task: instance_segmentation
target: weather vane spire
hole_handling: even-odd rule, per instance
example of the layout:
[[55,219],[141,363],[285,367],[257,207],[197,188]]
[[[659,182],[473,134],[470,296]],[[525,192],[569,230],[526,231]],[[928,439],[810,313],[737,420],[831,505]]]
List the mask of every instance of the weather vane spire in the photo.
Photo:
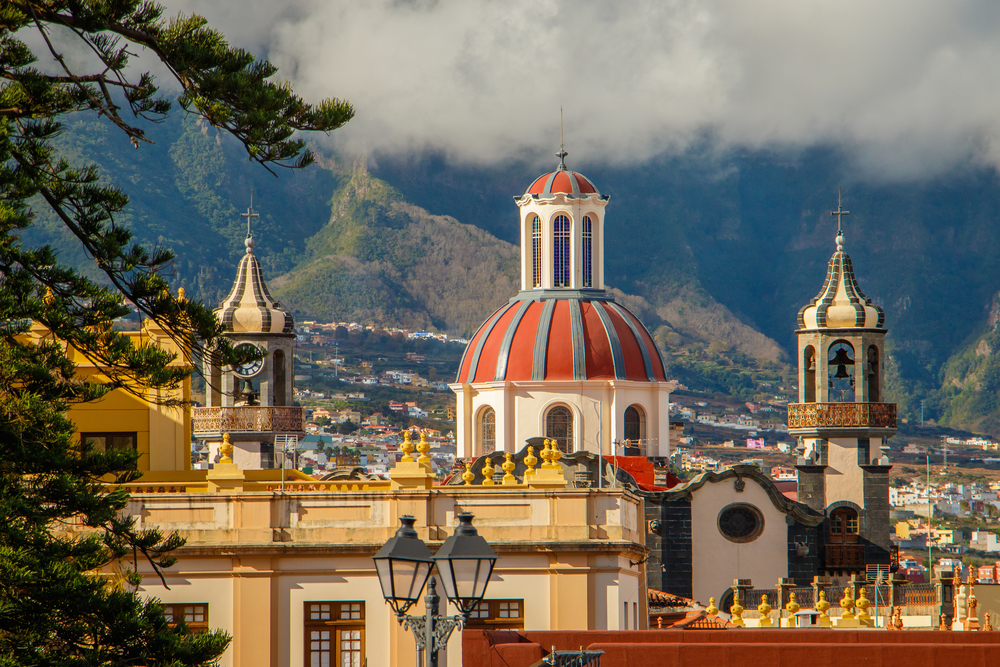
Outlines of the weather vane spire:
[[838,187],[838,207],[837,211],[831,211],[831,215],[837,217],[838,223],[837,245],[842,248],[843,242],[843,216],[850,215],[850,212],[842,209],[841,189]]
[[559,169],[566,170],[565,157],[569,154],[565,151],[564,144],[564,132],[563,111],[563,107],[560,105],[560,151],[557,155],[560,159]]
[[259,214],[255,213],[253,209],[253,188],[251,188],[250,199],[250,205],[246,213],[239,216],[247,219],[247,238],[252,238],[252,230],[251,226],[253,220],[259,218]]

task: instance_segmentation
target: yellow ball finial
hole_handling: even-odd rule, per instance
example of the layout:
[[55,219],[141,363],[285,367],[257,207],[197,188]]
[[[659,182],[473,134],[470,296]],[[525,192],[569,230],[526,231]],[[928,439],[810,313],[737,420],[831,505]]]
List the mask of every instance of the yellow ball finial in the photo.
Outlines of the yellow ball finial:
[[428,454],[430,446],[426,439],[426,433],[421,429],[419,442],[416,448],[420,455],[417,462],[429,469],[431,466],[431,458]]
[[738,627],[745,627],[745,622],[742,618],[743,608],[740,604],[739,595],[739,589],[735,589],[734,594],[733,603],[730,609],[731,618],[729,622]]
[[464,486],[471,486],[474,479],[475,475],[472,471],[472,462],[468,460],[465,464],[465,470],[462,474],[462,479],[465,481]]
[[487,486],[491,486],[495,485],[493,478],[494,473],[495,475],[495,470],[489,457],[486,455],[484,465],[481,470],[483,477],[482,485]]
[[399,449],[405,454],[400,460],[401,463],[413,463],[414,461],[410,454],[414,450],[414,445],[412,444],[409,430],[404,430],[404,440]]
[[527,448],[527,454],[525,457],[524,461],[526,468],[524,475],[525,482],[529,481],[535,474],[534,466],[536,465],[538,459],[534,455],[534,447],[530,445]]
[[840,605],[843,610],[841,617],[842,620],[851,620],[856,618],[852,611],[855,606],[855,602],[851,588],[851,586],[846,586],[843,597],[840,601]]
[[179,288],[178,293],[177,300],[180,302],[187,302],[185,289],[183,287]]
[[558,462],[561,458],[563,454],[559,448],[556,440],[552,438],[551,443],[551,449],[550,460],[553,468],[560,468]]
[[786,609],[789,614],[789,616],[786,627],[796,627],[795,620],[795,614],[800,610],[800,606],[797,602],[796,592],[790,592],[789,601],[786,605]]
[[757,609],[761,616],[757,627],[773,627],[773,622],[770,615],[772,608],[768,603],[768,598],[766,594],[762,595],[762,600]]
[[708,606],[705,610],[708,614],[712,615],[716,615],[719,613],[719,609],[716,605],[716,600],[714,597],[710,597]]
[[820,613],[819,620],[819,625],[822,627],[828,627],[832,626],[832,621],[828,614],[828,611],[831,605],[826,599],[826,594],[825,590],[819,590],[819,600],[815,605],[815,609]]
[[857,618],[863,625],[870,625],[871,621],[871,617],[867,611],[871,604],[870,600],[867,599],[864,585],[859,590],[859,596],[855,602],[855,606],[857,609]]
[[512,459],[512,453],[506,451],[505,456],[505,460],[501,467],[505,473],[502,482],[503,485],[517,485],[517,480],[513,473],[516,467],[516,466]]
[[221,456],[219,462],[222,464],[232,464],[233,462],[231,456],[234,450],[234,448],[230,441],[230,437],[229,433],[223,433],[223,442],[219,450]]
[[546,438],[543,442],[543,448],[540,454],[543,460],[541,467],[543,469],[551,469],[553,466],[551,459],[552,454],[551,445],[552,441]]

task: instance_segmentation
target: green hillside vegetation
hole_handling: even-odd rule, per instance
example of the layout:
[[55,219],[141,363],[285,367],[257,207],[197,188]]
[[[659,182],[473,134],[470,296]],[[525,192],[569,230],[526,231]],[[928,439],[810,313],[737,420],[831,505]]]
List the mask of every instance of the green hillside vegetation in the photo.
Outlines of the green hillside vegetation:
[[[794,349],[795,312],[819,291],[834,244],[835,223],[829,214],[842,184],[848,210],[847,243],[862,289],[887,311],[887,398],[898,403],[900,418],[918,424],[922,399],[927,419],[939,424],[1000,434],[1000,402],[996,398],[1000,346],[989,311],[993,296],[1000,288],[1000,181],[992,171],[969,172],[918,184],[856,183],[837,153],[819,149],[790,158],[759,152],[722,156],[693,152],[636,166],[579,168],[609,195],[605,274],[619,301],[640,315],[664,349],[671,375],[696,390],[750,398],[794,389],[789,352]],[[145,243],[166,245],[178,251],[171,282],[195,298],[216,304],[228,290],[241,254],[251,185],[261,217],[254,227],[257,253],[273,291],[300,319],[347,320],[467,335],[518,290],[518,211],[510,198],[550,165],[509,164],[483,168],[449,165],[440,158],[380,156],[371,172],[353,159],[327,156],[305,172],[274,178],[253,170],[231,141],[182,116],[156,127],[151,136],[158,143],[136,150],[95,122],[74,123],[60,140],[61,150],[96,163],[134,198],[126,223]],[[29,233],[53,242],[76,265],[84,259],[39,206],[39,224]]]
[[[862,290],[886,310],[888,399],[898,403],[900,418],[919,423],[921,398],[929,419],[946,419],[956,426],[993,423],[1000,414],[985,397],[950,412],[951,391],[941,391],[944,370],[954,355],[963,356],[969,339],[983,332],[983,314],[1000,285],[1000,178],[993,169],[969,169],[925,181],[890,183],[858,179],[848,161],[834,150],[822,148],[789,155],[749,150],[722,156],[708,146],[681,155],[665,156],[640,165],[609,166],[568,163],[591,179],[604,194],[611,194],[606,227],[606,269],[609,282],[645,300],[678,334],[693,333],[720,340],[758,359],[786,360],[795,346],[796,312],[821,288],[837,227],[829,211],[836,206],[838,188],[843,187],[845,208],[852,212],[846,223],[847,244]],[[555,160],[540,165],[519,163],[457,169],[437,155],[412,157],[380,156],[378,175],[401,190],[414,203],[460,219],[470,219],[501,237],[512,241],[508,197],[523,191],[534,177],[555,166]],[[779,355],[766,347],[776,341]],[[725,330],[733,322],[739,331]]]
[[468,337],[495,310],[518,292],[519,250],[479,229],[445,216],[436,216],[405,202],[396,190],[370,175],[361,163],[332,198],[329,222],[307,242],[305,254],[293,271],[270,281],[273,293],[302,318],[324,321],[352,321],[444,331]]
[[[106,123],[84,120],[69,123],[58,141],[59,150],[68,158],[97,164],[105,180],[124,188],[132,200],[127,215],[119,218],[143,243],[171,247],[177,255],[169,278],[175,288],[184,286],[189,296],[211,304],[218,303],[231,288],[235,267],[244,252],[245,222],[239,215],[249,207],[250,189],[255,189],[255,206],[261,217],[253,224],[259,257],[268,276],[290,271],[305,249],[305,242],[322,227],[328,216],[329,193],[334,192],[341,177],[335,170],[314,166],[295,174],[284,173],[277,179],[247,161],[245,151],[231,138],[223,136],[191,117],[181,114],[151,128],[149,135],[156,143],[134,149],[125,137],[109,129]],[[45,206],[34,206],[37,224],[29,230],[30,239],[52,243],[66,260],[80,267],[88,266],[78,246]]]
[[1000,330],[998,326],[998,300],[994,296],[994,305],[985,330],[949,360],[940,373],[941,386],[929,395],[936,412],[940,413],[938,424],[994,434],[1000,434]]

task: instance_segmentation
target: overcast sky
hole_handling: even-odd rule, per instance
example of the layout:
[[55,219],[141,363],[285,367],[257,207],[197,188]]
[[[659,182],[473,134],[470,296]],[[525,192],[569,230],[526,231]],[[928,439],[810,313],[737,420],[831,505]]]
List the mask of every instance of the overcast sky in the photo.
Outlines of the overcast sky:
[[720,149],[736,147],[796,149],[820,143],[842,145],[870,176],[905,179],[973,164],[1000,165],[1000,3],[993,0],[623,0],[619,1],[559,0],[166,0],[170,11],[200,12],[237,44],[269,58],[309,101],[336,96],[353,102],[358,116],[334,135],[339,146],[358,151],[442,150],[456,161],[489,162],[528,155],[549,160],[558,143],[560,105],[564,106],[567,148],[577,165],[643,160],[663,151],[682,150],[691,142],[710,135]]

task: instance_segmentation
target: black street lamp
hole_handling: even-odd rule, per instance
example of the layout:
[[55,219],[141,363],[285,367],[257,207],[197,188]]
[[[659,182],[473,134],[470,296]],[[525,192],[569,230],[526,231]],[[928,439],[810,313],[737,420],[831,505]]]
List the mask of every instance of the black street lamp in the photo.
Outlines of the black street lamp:
[[[473,514],[462,513],[457,516],[460,522],[453,535],[446,540],[434,558],[414,529],[415,517],[405,516],[400,518],[402,525],[393,537],[379,550],[374,559],[384,597],[396,614],[400,624],[414,633],[418,651],[427,650],[427,667],[437,667],[437,653],[446,643],[454,630],[467,624],[471,612],[482,600],[498,556],[472,525]],[[447,597],[458,609],[460,614],[452,617],[437,615],[440,598],[436,591],[436,579],[430,575],[431,568],[435,563],[442,579]],[[410,616],[405,614],[419,597],[429,577],[425,601],[425,616]]]

